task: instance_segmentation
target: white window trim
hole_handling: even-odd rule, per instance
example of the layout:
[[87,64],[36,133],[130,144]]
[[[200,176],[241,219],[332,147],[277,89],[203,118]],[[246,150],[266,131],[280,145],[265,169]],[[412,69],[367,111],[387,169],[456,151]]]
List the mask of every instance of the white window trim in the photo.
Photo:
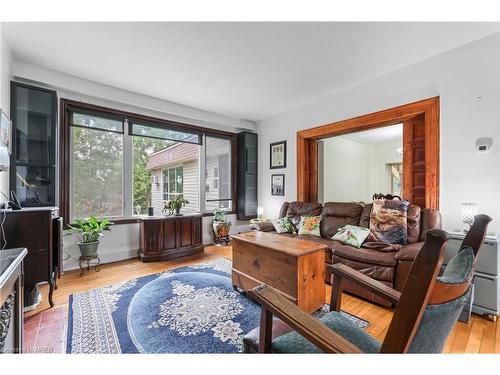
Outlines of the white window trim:
[[180,167],[182,167],[183,169],[183,174],[182,172],[183,178],[183,192],[181,193],[170,193],[170,192],[167,194],[184,194],[184,168],[184,164],[177,164],[175,165],[174,165],[161,169],[162,182],[161,187],[161,193],[162,199],[165,203],[166,201],[164,195],[165,195],[164,188],[164,171],[170,170],[171,169],[175,169],[175,170]]

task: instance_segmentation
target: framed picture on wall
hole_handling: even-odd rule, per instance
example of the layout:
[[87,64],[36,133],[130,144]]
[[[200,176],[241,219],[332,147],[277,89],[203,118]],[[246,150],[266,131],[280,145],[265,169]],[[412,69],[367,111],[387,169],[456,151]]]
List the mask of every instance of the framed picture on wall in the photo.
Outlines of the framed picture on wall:
[[12,130],[12,123],[6,114],[1,110],[0,109],[1,114],[0,123],[0,145],[6,146],[10,155],[12,152],[11,136]]
[[281,142],[270,143],[270,169],[286,168],[286,141],[279,141]]
[[275,174],[271,175],[271,195],[278,196],[284,196],[285,190],[285,175],[283,174]]

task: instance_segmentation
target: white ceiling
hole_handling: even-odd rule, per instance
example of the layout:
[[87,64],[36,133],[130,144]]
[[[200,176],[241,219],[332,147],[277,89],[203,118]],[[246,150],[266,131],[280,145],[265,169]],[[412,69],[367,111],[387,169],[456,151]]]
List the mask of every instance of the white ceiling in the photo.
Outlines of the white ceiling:
[[347,135],[340,136],[346,138],[360,142],[370,144],[387,142],[394,141],[398,140],[402,142],[403,132],[403,124],[398,124],[396,125],[383,127],[354,133],[351,133]]
[[499,23],[282,23],[137,23],[7,23],[5,29],[15,59],[39,65],[65,73],[123,89],[234,117],[252,120],[260,120],[341,88],[364,81],[443,52],[499,31]]

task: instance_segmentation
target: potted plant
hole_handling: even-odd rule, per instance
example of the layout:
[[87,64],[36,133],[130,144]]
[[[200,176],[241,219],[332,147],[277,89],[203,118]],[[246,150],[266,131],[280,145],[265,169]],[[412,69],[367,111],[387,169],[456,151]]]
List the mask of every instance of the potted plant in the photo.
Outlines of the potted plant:
[[183,207],[188,204],[189,204],[189,201],[183,198],[183,196],[179,194],[179,195],[174,196],[176,197],[168,201],[164,204],[163,212],[167,212],[168,210],[168,214],[171,215],[175,212],[175,215],[181,215],[180,211],[182,207]]
[[102,232],[109,229],[110,223],[108,219],[104,219],[100,221],[97,220],[95,216],[91,216],[88,221],[80,220],[76,220],[75,226],[69,225],[70,228],[79,233],[81,240],[78,244],[82,256],[88,257],[92,257],[97,255],[97,251],[100,241],[100,237],[103,236]]
[[226,211],[223,209],[218,208],[213,210],[214,220],[213,218],[212,227],[214,234],[214,243],[219,246],[224,245],[229,243],[229,231],[231,226],[231,222],[227,222]]

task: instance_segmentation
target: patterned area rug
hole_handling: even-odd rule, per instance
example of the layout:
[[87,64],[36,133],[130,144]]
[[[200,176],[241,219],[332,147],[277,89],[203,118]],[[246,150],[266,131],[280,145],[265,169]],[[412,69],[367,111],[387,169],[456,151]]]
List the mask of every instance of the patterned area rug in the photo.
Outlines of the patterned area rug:
[[[216,260],[171,270],[161,273],[142,277],[106,287],[91,290],[70,296],[67,348],[67,353],[235,353],[243,351],[242,337],[260,324],[260,307],[240,293],[233,290],[230,277],[231,262],[223,257]],[[370,323],[343,312],[342,313],[363,329]],[[329,311],[326,305],[316,313],[318,317]]]

